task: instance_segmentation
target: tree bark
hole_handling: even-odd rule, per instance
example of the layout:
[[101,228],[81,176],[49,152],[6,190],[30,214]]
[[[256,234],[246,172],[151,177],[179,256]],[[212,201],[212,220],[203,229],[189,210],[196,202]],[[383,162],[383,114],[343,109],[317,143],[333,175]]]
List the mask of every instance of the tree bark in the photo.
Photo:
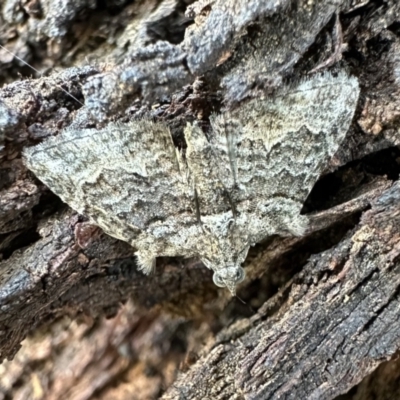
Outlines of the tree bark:
[[[144,399],[337,399],[396,398],[400,336],[399,308],[400,194],[399,175],[400,59],[400,4],[395,1],[329,0],[313,1],[201,0],[195,3],[185,0],[96,2],[89,0],[75,2],[6,0],[0,7],[0,43],[17,56],[0,49],[1,82],[0,97],[0,360],[0,399],[87,399],[91,398]],[[361,93],[354,121],[344,143],[302,207],[311,222],[304,238],[271,238],[252,248],[244,266],[247,276],[235,299],[212,283],[211,273],[197,260],[159,258],[155,274],[146,277],[136,270],[135,248],[108,236],[64,204],[27,170],[20,155],[24,147],[39,143],[67,126],[100,128],[112,120],[126,121],[146,117],[169,124],[176,146],[184,146],[183,130],[187,122],[196,120],[207,130],[210,113],[232,107],[251,97],[266,96],[285,84],[326,68],[335,73],[343,69],[360,80]],[[29,69],[20,59],[32,64],[37,73]]]

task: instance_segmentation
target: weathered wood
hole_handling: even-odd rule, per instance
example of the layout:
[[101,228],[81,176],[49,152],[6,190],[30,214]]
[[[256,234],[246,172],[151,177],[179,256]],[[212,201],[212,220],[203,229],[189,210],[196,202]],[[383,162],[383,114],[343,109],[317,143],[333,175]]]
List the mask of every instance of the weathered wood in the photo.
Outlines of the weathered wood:
[[[1,81],[9,83],[0,89],[0,306],[0,359],[16,358],[0,366],[0,397],[27,398],[91,398],[157,398],[165,391],[165,399],[262,399],[285,398],[330,399],[349,390],[400,348],[398,315],[399,186],[397,182],[399,171],[399,36],[400,4],[396,1],[327,0],[316,2],[198,1],[185,13],[189,1],[140,1],[101,6],[91,1],[78,1],[61,10],[55,1],[27,2],[8,0],[0,11],[0,43],[41,71],[58,66],[48,77],[20,80],[17,74],[34,75],[27,67],[0,48]],[[146,278],[136,270],[133,248],[102,233],[64,205],[25,168],[20,156],[22,148],[39,142],[67,126],[100,127],[112,120],[124,121],[145,116],[168,123],[178,146],[184,146],[182,131],[187,121],[197,120],[207,131],[209,114],[244,99],[268,94],[287,80],[297,79],[321,65],[329,65],[334,72],[343,69],[358,77],[361,87],[359,106],[348,136],[303,208],[310,217],[310,228],[303,238],[272,238],[252,249],[245,266],[248,277],[237,293],[246,305],[213,286],[210,272],[196,260],[159,259],[155,275]],[[372,389],[367,380],[385,373],[382,366],[359,386],[358,398],[371,398]],[[116,319],[105,321],[102,317],[116,315]],[[82,322],[67,322],[66,316]],[[67,364],[75,374],[67,375]]]
[[[213,344],[204,349],[204,354],[187,374],[180,377],[162,398],[166,399],[181,398],[190,399],[231,399],[235,398],[268,399],[288,398],[329,399],[346,392],[368,373],[372,372],[383,360],[390,359],[400,345],[400,334],[397,328],[400,303],[398,294],[400,286],[399,270],[400,236],[400,185],[396,183],[373,202],[370,210],[364,213],[358,226],[335,247],[312,257],[302,270],[274,297],[265,303],[254,316],[246,320],[241,320],[221,331]],[[278,307],[278,312],[270,312]]]

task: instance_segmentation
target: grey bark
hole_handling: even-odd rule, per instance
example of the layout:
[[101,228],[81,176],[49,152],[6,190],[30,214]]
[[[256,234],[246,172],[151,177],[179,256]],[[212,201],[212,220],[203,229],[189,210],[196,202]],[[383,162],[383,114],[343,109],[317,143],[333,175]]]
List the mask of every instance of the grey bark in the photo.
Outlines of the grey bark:
[[[398,258],[399,168],[400,5],[395,1],[326,0],[317,2],[200,1],[190,5],[185,1],[106,2],[101,6],[92,1],[68,2],[6,0],[0,7],[0,43],[49,76],[36,75],[10,53],[0,49],[1,80],[4,84],[0,91],[0,276],[0,356],[7,368],[0,370],[0,395],[30,399],[41,388],[44,398],[111,398],[145,398],[214,399],[334,398],[352,389],[354,398],[372,398],[371,382],[382,376],[394,380],[397,374],[383,365],[399,350]],[[344,69],[358,77],[362,90],[356,116],[348,136],[303,208],[312,221],[305,238],[274,238],[253,248],[246,262],[247,279],[238,292],[246,306],[214,287],[209,271],[196,260],[159,259],[155,275],[147,277],[136,271],[133,248],[102,233],[64,205],[22,165],[21,150],[61,131],[65,126],[99,127],[113,120],[127,121],[145,116],[168,123],[178,146],[184,146],[182,133],[186,122],[196,119],[207,129],[209,114],[249,98],[266,95],[282,85],[325,67],[334,72]],[[33,349],[41,333],[50,340],[41,364]],[[64,316],[80,321],[84,314],[86,330],[65,326]],[[66,362],[82,373],[68,379],[62,374]],[[390,398],[386,387],[373,394],[380,398]],[[101,317],[117,315],[112,325]],[[29,79],[18,79],[18,73],[34,77]],[[83,357],[86,347],[90,361]]]

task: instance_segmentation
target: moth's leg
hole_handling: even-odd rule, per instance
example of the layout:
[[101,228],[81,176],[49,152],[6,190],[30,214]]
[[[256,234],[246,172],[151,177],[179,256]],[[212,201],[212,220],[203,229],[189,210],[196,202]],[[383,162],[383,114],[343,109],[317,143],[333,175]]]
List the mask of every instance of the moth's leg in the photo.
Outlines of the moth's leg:
[[287,224],[286,228],[289,233],[294,236],[301,236],[305,235],[307,229],[309,224],[309,218],[303,215],[298,214],[294,216],[293,216],[289,224]]
[[308,218],[300,213],[302,206],[301,202],[292,199],[280,197],[274,197],[267,201],[263,210],[265,212],[264,217],[269,220],[274,229],[276,234],[283,236],[303,236],[307,229],[309,223]]
[[155,268],[156,262],[156,257],[151,253],[147,251],[143,250],[137,250],[136,255],[138,260],[137,265],[138,263],[138,269],[147,275],[151,273]]

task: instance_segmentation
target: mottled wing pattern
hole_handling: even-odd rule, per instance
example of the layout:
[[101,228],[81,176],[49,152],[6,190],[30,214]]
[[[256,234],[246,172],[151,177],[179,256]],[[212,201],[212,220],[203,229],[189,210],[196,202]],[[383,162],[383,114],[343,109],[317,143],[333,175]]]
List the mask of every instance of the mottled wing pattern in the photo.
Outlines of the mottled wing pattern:
[[359,93],[358,81],[343,74],[336,77],[326,74],[316,76],[265,100],[253,100],[241,105],[237,109],[211,118],[212,130],[208,138],[196,124],[187,126],[185,133],[187,147],[183,157],[175,147],[166,125],[143,121],[126,124],[111,124],[101,130],[66,130],[60,135],[25,151],[26,164],[38,177],[75,210],[86,215],[109,234],[130,243],[137,248],[140,268],[147,272],[155,265],[155,257],[165,255],[199,256],[209,268],[214,269],[214,282],[220,286],[226,286],[234,294],[236,285],[245,275],[240,265],[245,259],[249,246],[273,234],[302,235],[309,220],[300,214],[304,201],[329,160],[339,147],[351,123]]
[[[302,234],[306,226],[306,221],[299,215],[302,206],[311,189],[344,138],[352,119],[359,94],[358,81],[343,74],[336,77],[327,74],[317,76],[285,91],[273,98],[265,101],[255,100],[248,102],[235,111],[213,116],[212,123],[214,134],[213,139],[216,159],[221,167],[220,174],[226,182],[235,181],[235,185],[231,190],[231,195],[239,211],[253,215],[251,228],[255,242],[268,234],[289,232],[293,234]],[[270,228],[275,225],[275,230]]]
[[196,222],[193,192],[188,184],[186,167],[173,143],[169,130],[166,126],[148,121],[140,121],[128,124],[111,124],[99,131],[90,129],[79,131],[68,130],[38,146],[25,150],[26,165],[64,201],[80,213],[89,216],[91,220],[111,235],[135,245],[135,240],[142,231],[152,237],[148,244],[171,235],[171,231],[181,230]]
[[188,125],[185,130],[185,138],[187,145],[186,154],[185,154],[191,181],[195,191],[199,220],[205,216],[224,213],[232,209],[232,203],[229,196],[229,188],[225,187],[225,182],[220,178],[218,165],[213,153],[213,144],[210,143],[203,131],[196,125]]

